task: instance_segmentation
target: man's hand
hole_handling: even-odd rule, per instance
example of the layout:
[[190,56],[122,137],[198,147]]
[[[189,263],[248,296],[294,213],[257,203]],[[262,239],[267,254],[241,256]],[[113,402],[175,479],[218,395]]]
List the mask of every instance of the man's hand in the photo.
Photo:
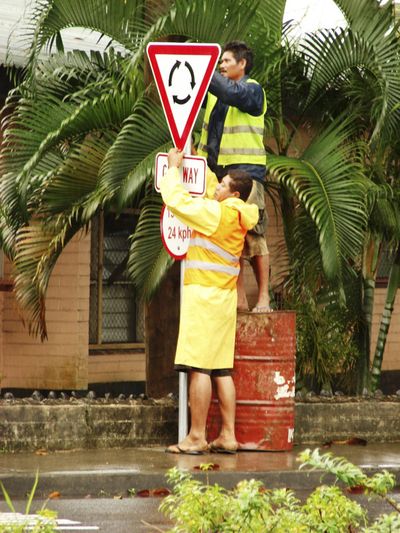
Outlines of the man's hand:
[[176,148],[171,148],[168,154],[168,168],[175,167],[179,168],[181,166],[184,154],[183,151],[181,151]]

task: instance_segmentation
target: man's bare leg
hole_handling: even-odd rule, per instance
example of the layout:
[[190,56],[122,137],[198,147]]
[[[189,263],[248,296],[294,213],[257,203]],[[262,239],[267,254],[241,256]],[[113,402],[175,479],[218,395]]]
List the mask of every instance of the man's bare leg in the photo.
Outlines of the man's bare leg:
[[258,287],[258,299],[253,311],[258,312],[256,311],[269,310],[270,306],[269,289],[269,254],[259,256],[253,256],[251,259],[251,264],[257,281]]
[[211,443],[215,446],[229,450],[236,450],[238,445],[235,435],[235,423],[236,401],[236,392],[234,383],[231,376],[221,376],[217,377],[212,377],[216,385],[216,389],[222,421],[222,424],[219,436]]
[[190,403],[191,423],[189,434],[177,445],[170,446],[167,450],[174,453],[178,453],[184,451],[204,451],[207,449],[206,432],[206,422],[211,399],[211,379],[209,375],[200,372],[192,371],[190,375],[189,398]]
[[248,311],[248,303],[245,289],[244,276],[244,260],[242,256],[240,259],[240,270],[237,282],[237,296],[238,294],[237,307],[238,311]]

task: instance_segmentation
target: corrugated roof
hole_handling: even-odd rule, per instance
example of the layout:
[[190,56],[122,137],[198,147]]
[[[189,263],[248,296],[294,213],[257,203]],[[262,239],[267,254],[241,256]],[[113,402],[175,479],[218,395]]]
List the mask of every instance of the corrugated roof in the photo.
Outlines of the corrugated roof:
[[[29,13],[36,0],[0,0],[0,64],[5,64],[7,57],[13,65],[22,66],[25,62],[26,52],[24,48],[23,40],[29,18]],[[79,49],[88,51],[91,50],[103,51],[107,43],[107,39],[103,39],[100,43],[96,43],[99,37],[98,33],[77,28],[63,31],[62,34],[65,50]],[[9,45],[9,54],[6,53]]]

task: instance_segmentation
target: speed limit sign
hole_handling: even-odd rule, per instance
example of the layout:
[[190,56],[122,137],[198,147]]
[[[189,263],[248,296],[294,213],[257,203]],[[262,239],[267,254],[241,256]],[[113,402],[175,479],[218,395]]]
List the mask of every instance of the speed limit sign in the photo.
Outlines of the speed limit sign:
[[164,205],[161,212],[160,223],[161,235],[163,244],[170,256],[177,260],[181,260],[185,258],[188,249],[192,231],[188,226],[184,224]]

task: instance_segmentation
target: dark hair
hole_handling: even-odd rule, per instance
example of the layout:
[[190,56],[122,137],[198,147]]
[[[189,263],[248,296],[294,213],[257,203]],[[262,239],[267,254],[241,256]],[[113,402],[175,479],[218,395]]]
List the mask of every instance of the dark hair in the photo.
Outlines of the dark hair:
[[238,63],[242,59],[246,60],[245,72],[246,76],[251,70],[253,66],[253,54],[252,50],[248,47],[246,43],[242,41],[232,41],[225,44],[222,51],[223,53],[227,51],[231,52]]
[[240,197],[243,201],[247,200],[251,192],[253,181],[250,175],[246,172],[242,170],[237,169],[233,169],[228,172],[230,179],[229,185],[231,192],[239,192]]

